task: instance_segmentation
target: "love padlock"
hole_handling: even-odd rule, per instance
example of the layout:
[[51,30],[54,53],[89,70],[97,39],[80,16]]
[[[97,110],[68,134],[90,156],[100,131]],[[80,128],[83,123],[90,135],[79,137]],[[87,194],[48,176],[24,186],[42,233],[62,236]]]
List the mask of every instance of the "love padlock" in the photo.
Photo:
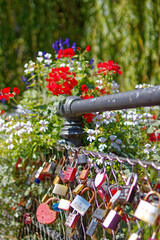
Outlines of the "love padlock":
[[80,153],[78,154],[77,155],[77,161],[78,165],[86,164],[87,162],[87,156],[85,154],[81,153]]
[[[103,204],[102,202],[98,208],[97,207],[92,216],[92,217],[98,219],[96,220],[102,221],[106,215],[108,211],[107,207],[106,209],[104,202]],[[104,206],[104,209],[102,209],[102,206]]]
[[[151,191],[145,196],[144,200],[141,199],[139,204],[134,214],[134,217],[143,221],[151,225],[154,225],[159,215],[160,209],[160,194],[154,191]],[[159,201],[157,206],[153,205],[156,204],[153,202],[152,204],[148,202],[147,203],[148,198],[152,195],[156,195],[157,196]]]
[[79,179],[82,180],[86,180],[89,174],[89,169],[90,171],[89,167],[90,169],[90,165],[86,164],[83,170],[82,169],[80,176],[79,174]]
[[[75,210],[80,214],[83,216],[84,216],[88,209],[91,205],[92,201],[94,200],[95,196],[94,190],[87,187],[86,187],[82,190],[81,195],[81,196],[79,195],[77,195],[74,199],[71,204],[71,207]],[[82,197],[82,196],[86,191],[91,191],[92,195],[89,201],[89,202]]]
[[99,188],[104,182],[106,178],[106,175],[103,171],[102,173],[98,173],[95,178],[95,187]]
[[[118,225],[122,218],[123,211],[121,210],[119,210],[120,208],[120,204],[117,204],[119,205],[115,207],[114,210],[112,208],[109,212],[107,216],[102,224],[103,227],[108,228],[111,230],[116,231],[116,229]],[[119,211],[118,213],[118,209]]]
[[142,239],[142,235],[144,230],[143,229],[142,227],[141,229],[139,229],[136,233],[132,233],[128,240],[138,240]]
[[66,185],[59,184],[55,184],[54,188],[52,193],[60,196],[65,197],[67,193],[68,189],[68,186]]
[[75,228],[78,221],[80,217],[80,215],[74,210],[71,214],[70,212],[67,218],[66,217],[65,226],[75,229],[73,228]]
[[53,200],[56,201],[58,201],[58,198],[51,198],[47,200],[47,202],[40,204],[37,210],[36,215],[38,222],[44,224],[48,225],[49,224],[53,223],[55,220],[56,222],[56,220],[58,216],[58,212],[54,211],[50,209],[48,204]]
[[[127,180],[126,185],[124,186],[122,186],[121,193],[118,200],[120,202],[123,204],[132,203],[133,200],[136,192],[136,186],[138,178],[138,174],[136,173],[132,173]],[[133,181],[131,184],[131,180],[133,179]]]
[[70,168],[69,166],[67,169],[64,177],[64,181],[68,181],[72,182],[74,180],[77,170],[76,166],[77,164],[76,159],[75,159],[72,164]]
[[91,237],[92,237],[97,227],[98,223],[98,221],[94,218],[93,217],[90,223],[86,232],[87,235]]

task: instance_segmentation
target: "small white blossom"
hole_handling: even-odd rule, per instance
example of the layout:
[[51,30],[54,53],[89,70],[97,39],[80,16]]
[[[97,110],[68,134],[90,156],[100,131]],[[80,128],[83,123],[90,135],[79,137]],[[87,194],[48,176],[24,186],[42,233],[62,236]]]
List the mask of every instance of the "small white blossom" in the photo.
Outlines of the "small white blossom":
[[111,135],[110,137],[111,141],[113,141],[118,137],[115,135]]
[[39,51],[38,54],[38,56],[42,57],[43,56],[43,52],[41,51]]
[[43,57],[37,57],[37,61],[41,63],[43,61]]
[[101,137],[97,140],[99,141],[103,144],[107,139],[103,137]]
[[48,53],[47,53],[43,56],[47,59],[44,60],[45,63],[49,65],[50,64],[52,63],[52,60],[50,59],[52,55]]
[[88,141],[91,142],[95,140],[95,136],[93,136],[94,132],[94,130],[90,129],[89,128],[87,132],[89,135],[87,138]]
[[11,143],[8,147],[8,149],[12,150],[14,147],[13,143],[12,145]]

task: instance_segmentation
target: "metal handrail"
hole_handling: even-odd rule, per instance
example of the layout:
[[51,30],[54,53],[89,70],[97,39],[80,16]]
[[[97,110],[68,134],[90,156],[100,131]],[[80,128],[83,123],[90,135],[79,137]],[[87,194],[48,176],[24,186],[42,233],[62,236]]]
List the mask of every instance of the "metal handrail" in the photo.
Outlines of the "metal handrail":
[[114,94],[107,95],[99,97],[92,98],[84,100],[80,98],[73,96],[67,98],[65,104],[61,104],[58,110],[59,114],[66,117],[67,119],[76,117],[86,113],[103,112],[101,111],[117,110],[135,108],[140,107],[151,106],[155,106],[160,105],[160,85],[157,85],[157,86],[141,89],[125,92]]

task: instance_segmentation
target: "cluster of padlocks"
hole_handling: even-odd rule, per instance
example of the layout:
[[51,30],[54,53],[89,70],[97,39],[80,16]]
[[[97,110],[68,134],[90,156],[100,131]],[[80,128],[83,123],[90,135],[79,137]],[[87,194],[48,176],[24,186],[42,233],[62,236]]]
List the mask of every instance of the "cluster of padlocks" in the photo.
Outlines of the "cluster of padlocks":
[[[100,169],[97,165],[88,161],[86,154],[80,153],[76,154],[72,155],[73,154],[65,156],[58,161],[55,159],[49,162],[45,162],[36,172],[32,177],[32,181],[38,184],[47,176],[52,178],[53,185],[49,187],[47,192],[42,199],[41,204],[37,207],[36,217],[38,222],[46,225],[54,223],[58,219],[59,211],[66,211],[67,213],[64,222],[65,226],[76,231],[83,223],[82,219],[86,216],[90,216],[90,219],[85,227],[85,232],[86,236],[93,238],[95,234],[98,224],[109,234],[115,234],[121,226],[122,220],[128,221],[142,221],[146,224],[135,233],[130,234],[127,239],[132,240],[143,239],[143,231],[145,226],[154,226],[155,231],[147,239],[156,239],[160,226],[160,183],[158,182],[153,186],[145,175],[142,177],[139,185],[139,177],[137,173],[133,172],[127,178],[123,173],[119,171],[122,177],[118,182],[112,167],[110,171],[110,176],[106,173],[106,169],[104,166]],[[131,206],[133,213],[131,217],[125,212],[125,208],[127,205]]]

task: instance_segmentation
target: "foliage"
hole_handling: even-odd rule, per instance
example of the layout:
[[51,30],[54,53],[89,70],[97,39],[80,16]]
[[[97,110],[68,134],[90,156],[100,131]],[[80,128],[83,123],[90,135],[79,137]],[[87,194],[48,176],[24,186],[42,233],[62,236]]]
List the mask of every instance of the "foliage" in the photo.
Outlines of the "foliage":
[[[2,165],[1,166],[1,185],[0,198],[5,210],[7,211],[12,209],[14,216],[18,217],[20,213],[22,204],[26,197],[41,195],[45,192],[41,184],[37,186],[35,182],[31,183],[30,180],[31,175],[35,175],[38,165],[51,158],[56,154],[55,148],[60,137],[60,130],[63,125],[63,119],[56,115],[56,108],[58,103],[63,100],[64,101],[66,96],[71,95],[79,96],[83,99],[92,98],[106,94],[111,94],[119,92],[119,86],[114,80],[115,76],[122,73],[120,66],[111,60],[98,63],[95,67],[93,59],[86,58],[91,49],[89,44],[83,52],[80,47],[77,48],[74,42],[71,46],[68,38],[64,41],[61,39],[53,45],[55,52],[53,56],[49,53],[39,51],[37,57],[24,65],[24,75],[22,79],[26,84],[27,89],[23,93],[22,98],[19,102],[17,116],[4,114],[0,120],[0,131],[1,135],[0,152]],[[129,111],[110,111],[102,113],[86,114],[83,117],[84,129],[88,134],[84,141],[86,148],[97,151],[101,151],[109,153],[115,153],[121,156],[137,157],[137,158],[158,160],[160,152],[159,144],[160,140],[159,125],[159,121],[156,121],[152,111],[156,109],[145,108]],[[102,164],[101,160],[97,160],[97,166]],[[145,84],[136,87],[148,87]],[[151,180],[155,180],[155,175]]]
[[64,39],[69,35],[72,42],[74,41],[80,44],[84,49],[87,44],[91,45],[91,52],[97,64],[99,60],[105,61],[107,59],[117,60],[119,64],[123,67],[123,76],[118,78],[121,91],[133,89],[136,84],[141,84],[145,83],[152,84],[159,84],[160,71],[159,62],[159,55],[160,43],[159,39],[160,33],[160,5],[158,0],[130,1],[122,0],[118,1],[112,0],[107,1],[103,0],[97,0],[93,1],[89,0],[78,1],[56,0],[55,1],[49,0],[47,2],[43,0],[30,0],[26,1],[10,0],[6,1],[2,0],[0,4],[1,8],[0,35],[1,44],[0,51],[0,89],[8,86],[12,87],[18,85],[22,92],[26,86],[19,80],[23,72],[23,64],[29,60],[34,58],[40,48],[43,51],[51,52],[52,50],[50,43],[61,37]]

